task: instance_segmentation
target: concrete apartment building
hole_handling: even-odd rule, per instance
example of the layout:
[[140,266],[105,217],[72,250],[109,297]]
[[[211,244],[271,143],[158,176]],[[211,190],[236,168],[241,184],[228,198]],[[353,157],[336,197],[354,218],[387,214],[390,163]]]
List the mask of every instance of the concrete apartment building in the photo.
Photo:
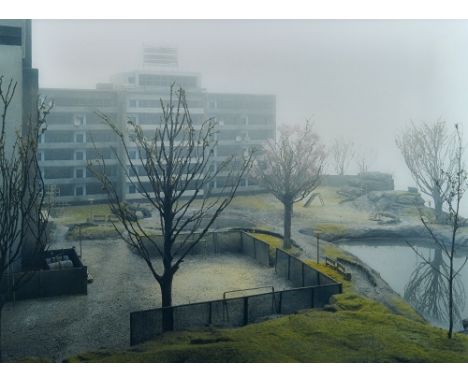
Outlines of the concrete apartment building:
[[11,80],[17,84],[14,97],[8,111],[6,125],[8,126],[6,148],[10,147],[16,137],[16,129],[27,129],[36,117],[36,101],[38,93],[38,71],[32,68],[31,43],[31,20],[0,20],[0,73],[3,77],[3,82],[5,90]]
[[[31,51],[31,20],[0,20],[0,74],[3,78],[2,88],[5,94],[10,83],[16,87],[12,101],[8,108],[5,124],[5,154],[8,158],[12,153],[12,149],[17,137],[17,132],[27,134],[29,128],[37,122],[38,73],[37,69],[32,68]],[[27,235],[22,243],[22,254],[8,271],[15,271],[20,270],[21,266],[30,263],[31,248],[35,245],[33,235]],[[3,103],[0,112],[3,113]],[[0,181],[2,181],[2,174],[0,174]]]
[[[186,91],[189,109],[195,127],[199,126],[209,117],[217,120],[218,144],[214,158],[215,164],[233,154],[240,154],[250,147],[263,144],[266,140],[274,138],[276,133],[276,98],[272,95],[261,95],[214,93],[207,92],[202,86],[199,74],[182,72],[177,69],[177,51],[172,48],[161,48],[147,47],[143,49],[144,65],[143,70],[136,70],[112,76],[109,83],[96,85],[96,89],[39,89],[42,95],[54,100],[55,106],[48,119],[48,127],[40,143],[38,155],[46,187],[50,195],[54,195],[56,201],[68,203],[82,203],[103,200],[107,198],[99,183],[86,168],[87,160],[96,159],[102,154],[106,160],[106,166],[113,181],[119,185],[123,197],[128,200],[141,198],[139,192],[128,182],[117,160],[112,154],[111,145],[119,149],[118,139],[109,127],[100,120],[95,111],[106,113],[119,125],[123,127],[129,119],[141,126],[145,134],[152,135],[159,124],[162,113],[159,99],[168,100],[170,84],[175,83]],[[257,191],[258,187],[253,179],[246,178],[241,181],[240,192]],[[225,179],[221,173],[212,186],[214,191],[221,188]],[[130,158],[138,161],[138,149],[130,147]]]

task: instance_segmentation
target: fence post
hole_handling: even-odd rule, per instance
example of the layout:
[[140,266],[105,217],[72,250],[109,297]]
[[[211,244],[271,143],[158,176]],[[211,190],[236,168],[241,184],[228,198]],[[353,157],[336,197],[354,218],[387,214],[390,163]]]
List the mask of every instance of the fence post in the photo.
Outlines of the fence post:
[[242,231],[240,231],[240,237],[241,251],[244,255],[245,254],[244,237],[244,232]]
[[301,265],[302,263],[301,267],[302,283],[302,287],[306,286],[305,285],[304,274],[304,267],[305,265],[302,261]]
[[275,251],[275,273],[277,273],[277,268],[278,252],[278,248],[276,248]]
[[252,237],[254,250],[254,257],[256,261],[257,259],[257,241],[256,239]]
[[130,346],[133,346],[135,341],[134,340],[134,331],[133,318],[134,314],[132,311],[130,314]]
[[208,321],[209,325],[212,325],[212,303],[210,300],[209,305],[209,312]]
[[248,323],[248,297],[244,297],[244,325],[247,325]]
[[279,303],[278,310],[281,315],[282,312],[282,297],[283,293],[281,290],[279,293]]

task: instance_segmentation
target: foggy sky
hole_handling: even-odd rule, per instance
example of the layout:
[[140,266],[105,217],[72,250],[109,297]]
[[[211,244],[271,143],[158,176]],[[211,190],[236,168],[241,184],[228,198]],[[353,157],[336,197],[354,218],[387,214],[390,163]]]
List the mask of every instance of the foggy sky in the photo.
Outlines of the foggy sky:
[[[339,135],[354,141],[360,152],[368,153],[372,160],[369,169],[394,173],[397,188],[405,188],[413,183],[394,143],[395,135],[411,122],[444,120],[451,125],[456,122],[468,127],[468,21],[299,21],[295,20],[281,21],[116,21],[81,21],[33,20],[33,66],[39,68],[40,87],[93,88],[97,82],[106,82],[113,73],[142,68],[141,50],[143,44],[170,45],[179,48],[179,69],[201,74],[203,87],[212,92],[229,92],[275,94],[277,98],[277,124],[302,124],[307,117],[314,121],[316,128],[327,143]],[[357,171],[353,164],[350,173]]]

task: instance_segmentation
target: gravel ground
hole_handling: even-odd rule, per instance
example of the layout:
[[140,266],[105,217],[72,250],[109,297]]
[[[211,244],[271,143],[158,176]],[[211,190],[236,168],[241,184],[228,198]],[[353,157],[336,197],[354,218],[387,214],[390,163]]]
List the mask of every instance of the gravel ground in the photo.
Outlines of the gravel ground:
[[[57,361],[78,353],[103,347],[114,348],[129,347],[129,313],[136,310],[149,309],[160,306],[160,295],[159,288],[143,261],[130,253],[125,244],[118,240],[83,241],[83,258],[95,280],[89,286],[87,296],[74,296],[23,301],[5,305],[3,319],[3,347],[5,360],[13,360],[28,356],[44,356]],[[275,277],[273,269],[261,267],[253,260],[238,254],[222,254],[186,259],[174,279],[174,304],[180,304],[221,298],[223,291],[272,285],[278,290],[291,287],[287,281]],[[292,227],[293,238],[305,250],[301,257],[316,259],[316,242],[314,237],[301,234],[298,230],[324,222],[369,226],[376,224],[367,220],[366,212],[358,211],[349,206],[331,204],[324,207],[312,206],[308,212],[296,209]],[[253,210],[243,207],[229,208],[224,215],[230,225],[263,225],[278,233],[282,232],[282,209]],[[387,285],[372,286],[359,267],[351,267],[354,286],[365,296],[384,302],[395,294]],[[64,238],[67,227],[59,225],[56,235],[54,248],[78,246],[77,242],[66,242]],[[265,195],[265,203],[273,202],[273,197]],[[147,225],[155,224],[148,219]]]
[[[160,294],[159,287],[144,262],[131,252],[122,241],[118,240],[83,241],[83,259],[95,281],[88,285],[88,296],[72,296],[20,301],[7,304],[4,309],[3,322],[3,352],[5,359],[10,361],[30,356],[41,356],[57,361],[78,353],[103,347],[118,348],[129,346],[129,315],[131,311],[155,308],[160,306]],[[174,304],[181,304],[221,298],[224,291],[262,286],[274,286],[276,290],[291,288],[289,282],[275,276],[273,268],[262,267],[252,259],[240,254],[231,253],[219,255],[210,254],[187,258],[175,276],[174,283]],[[64,234],[65,228],[59,227],[58,232],[59,236]]]

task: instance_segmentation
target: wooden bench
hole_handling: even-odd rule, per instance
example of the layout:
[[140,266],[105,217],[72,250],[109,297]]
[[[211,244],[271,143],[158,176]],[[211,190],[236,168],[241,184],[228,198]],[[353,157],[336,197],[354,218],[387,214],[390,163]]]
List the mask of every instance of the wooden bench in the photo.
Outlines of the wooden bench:
[[107,219],[106,215],[94,214],[91,217],[91,221],[96,222],[106,222],[107,220]]
[[346,280],[350,281],[352,277],[351,273],[346,271],[346,269],[344,265],[339,261],[339,259],[334,260],[334,259],[327,257],[325,257],[325,262],[326,266],[328,266],[334,269],[338,272],[343,275]]

